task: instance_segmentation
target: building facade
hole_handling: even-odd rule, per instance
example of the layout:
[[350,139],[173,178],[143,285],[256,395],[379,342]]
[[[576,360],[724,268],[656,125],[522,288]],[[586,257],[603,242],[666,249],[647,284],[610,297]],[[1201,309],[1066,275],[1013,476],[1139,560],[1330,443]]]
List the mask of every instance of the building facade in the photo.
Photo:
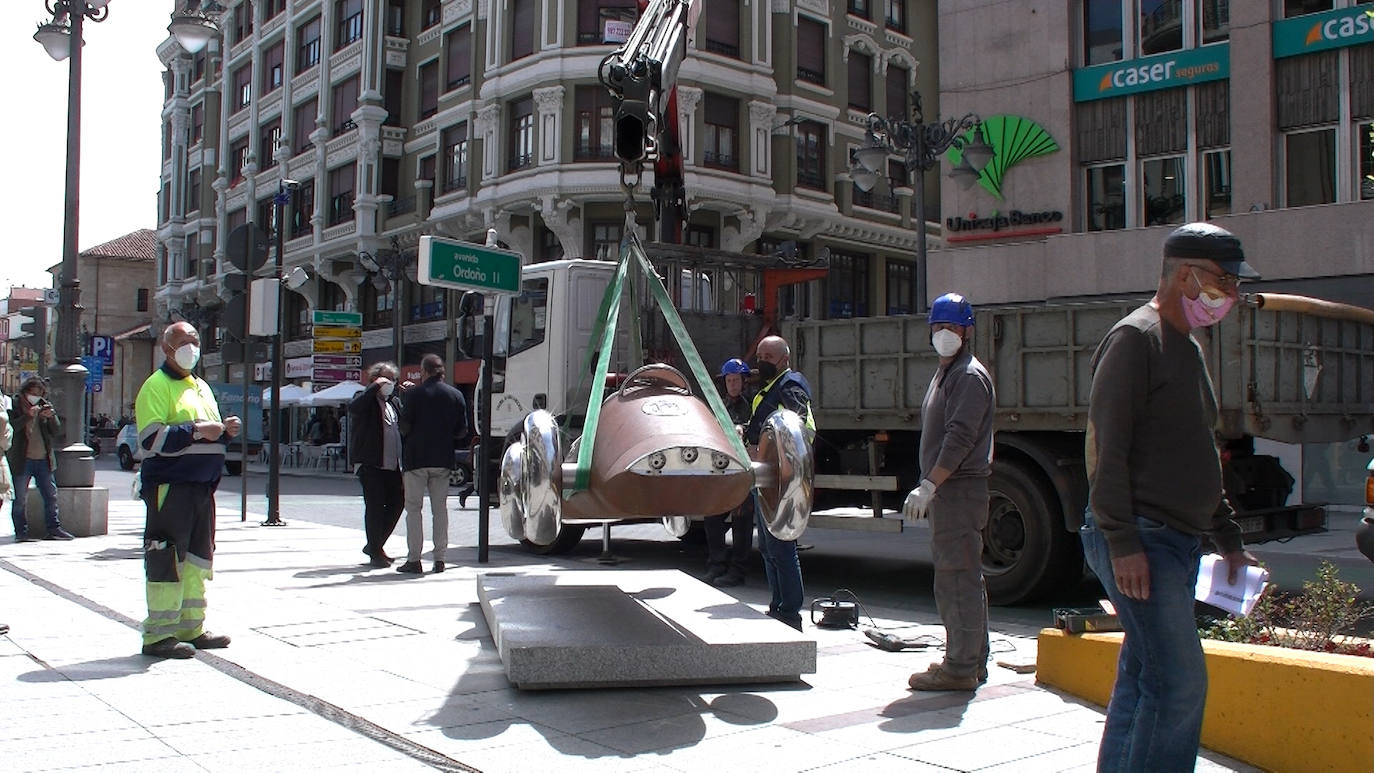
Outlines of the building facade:
[[1044,131],[1054,148],[1027,152],[1014,136],[1001,136],[997,167],[967,190],[948,178],[943,185],[945,249],[931,253],[931,293],[958,288],[978,302],[1032,302],[1051,298],[1150,292],[1157,284],[1160,246],[1169,230],[1186,221],[1212,220],[1241,236],[1250,262],[1265,276],[1258,289],[1278,289],[1374,307],[1374,144],[1374,4],[1366,0],[1079,0],[1046,8],[967,0],[939,3],[941,102],[951,112],[973,111]]
[[24,319],[32,319],[41,314],[46,321],[50,319],[49,308],[43,304],[44,292],[43,288],[10,287],[8,296],[1,301],[4,310],[0,315],[0,393],[10,397],[17,392],[25,379],[40,374],[46,375],[47,366],[42,361],[43,356],[51,351],[48,345],[50,341],[40,342],[20,328]]
[[[306,267],[311,280],[288,296],[284,310],[288,378],[307,373],[309,310],[358,310],[364,315],[364,362],[391,357],[393,312],[403,314],[406,363],[444,348],[451,299],[442,291],[408,282],[403,299],[364,270],[359,254],[412,249],[423,233],[482,241],[489,227],[530,261],[614,254],[624,229],[624,195],[612,150],[611,99],[595,73],[637,11],[632,0],[260,0],[229,3],[221,40],[190,57],[170,37],[157,50],[165,66],[164,141],[159,199],[157,312],[164,318],[188,312],[206,327],[209,350],[221,336],[215,310],[225,298],[226,235],[240,224],[283,225],[285,267]],[[915,233],[910,176],[895,157],[886,179],[870,193],[857,193],[847,174],[850,152],[862,144],[867,113],[907,115],[913,90],[925,90],[927,111],[937,106],[934,7],[909,0],[709,0],[693,48],[680,70],[678,100],[690,215],[683,234],[687,244],[748,253],[788,250],[830,258],[830,279],[788,295],[794,313],[843,316],[909,310]],[[300,182],[290,204],[279,210],[273,199],[283,178]],[[205,359],[212,376],[237,379],[240,371],[224,368],[213,350]],[[939,181],[930,175],[927,218],[938,221]],[[647,182],[639,191],[641,227],[652,228]]]

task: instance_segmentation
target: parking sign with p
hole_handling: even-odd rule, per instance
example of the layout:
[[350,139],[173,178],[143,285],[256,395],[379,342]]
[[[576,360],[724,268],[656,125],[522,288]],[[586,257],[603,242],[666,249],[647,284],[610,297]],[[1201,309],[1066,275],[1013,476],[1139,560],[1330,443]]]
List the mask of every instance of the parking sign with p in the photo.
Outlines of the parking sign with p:
[[114,342],[112,336],[94,335],[89,338],[90,356],[98,358],[103,366],[103,370],[108,371],[113,370],[114,358]]

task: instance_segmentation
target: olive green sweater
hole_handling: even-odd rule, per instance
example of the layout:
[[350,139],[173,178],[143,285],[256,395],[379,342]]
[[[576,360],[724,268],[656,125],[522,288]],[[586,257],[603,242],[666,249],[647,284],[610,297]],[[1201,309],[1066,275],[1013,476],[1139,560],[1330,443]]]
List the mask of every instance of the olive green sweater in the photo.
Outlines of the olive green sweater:
[[1142,552],[1134,517],[1143,516],[1189,534],[1210,535],[1223,553],[1241,549],[1241,535],[1224,492],[1214,429],[1219,415],[1215,394],[1198,342],[1161,320],[1158,310],[1146,304],[1119,321],[1101,342],[1092,361],[1093,373],[1085,454],[1090,485],[1090,508],[1114,558]]

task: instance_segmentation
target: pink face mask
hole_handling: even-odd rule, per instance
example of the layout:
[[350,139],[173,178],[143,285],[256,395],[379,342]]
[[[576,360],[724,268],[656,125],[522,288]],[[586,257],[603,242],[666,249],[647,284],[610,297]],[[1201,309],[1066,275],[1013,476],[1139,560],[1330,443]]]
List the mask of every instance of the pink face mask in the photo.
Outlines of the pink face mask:
[[1200,290],[1197,298],[1189,298],[1185,295],[1181,299],[1186,320],[1192,328],[1209,327],[1219,322],[1229,313],[1235,302],[1235,298],[1214,288],[1204,287],[1198,279],[1194,270],[1189,272]]

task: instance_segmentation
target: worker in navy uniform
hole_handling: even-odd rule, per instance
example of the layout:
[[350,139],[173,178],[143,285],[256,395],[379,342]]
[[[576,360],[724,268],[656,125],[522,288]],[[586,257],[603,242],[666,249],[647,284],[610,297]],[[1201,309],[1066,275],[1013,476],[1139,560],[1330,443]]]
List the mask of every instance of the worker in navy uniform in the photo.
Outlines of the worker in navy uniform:
[[947,293],[934,300],[928,318],[934,347],[940,358],[939,368],[932,378],[922,404],[919,461],[923,479],[905,500],[903,512],[909,523],[929,517],[935,570],[934,593],[938,611],[947,634],[944,659],[924,672],[912,674],[908,683],[913,690],[973,690],[986,679],[989,644],[986,591],[981,567],[982,531],[989,517],[989,479],[993,452],[995,391],[987,370],[971,351],[975,315],[971,304],[958,293]]
[[[744,583],[749,559],[752,549],[754,516],[752,497],[730,512],[704,518],[704,530],[708,551],[708,570],[702,580],[718,587],[734,587]],[[748,423],[752,412],[751,400],[745,391],[745,379],[750,375],[750,368],[743,360],[736,358],[725,361],[720,372],[725,388],[725,408],[732,423],[740,427]],[[725,537],[728,529],[732,535],[732,543],[728,551]]]
[[[806,379],[799,373],[790,369],[790,349],[783,337],[769,336],[760,341],[757,347],[758,372],[764,384],[752,400],[753,412],[744,433],[751,455],[756,455],[763,426],[771,414],[780,409],[790,409],[801,417],[808,431],[808,436],[814,436],[815,425],[811,410],[811,391]],[[767,614],[801,631],[802,626],[801,609],[804,587],[795,540],[780,540],[770,533],[755,494],[760,550],[764,560],[766,577],[772,594]]]
[[144,554],[148,616],[143,625],[143,654],[151,657],[190,658],[197,649],[224,648],[231,638],[203,630],[206,611],[205,582],[211,579],[215,537],[215,492],[222,473],[228,440],[238,435],[242,424],[236,415],[221,420],[217,402],[208,384],[191,372],[200,358],[200,339],[193,325],[183,321],[166,327],[160,343],[166,361],[144,381],[136,399],[136,418],[141,454],[141,495],[146,507]]

